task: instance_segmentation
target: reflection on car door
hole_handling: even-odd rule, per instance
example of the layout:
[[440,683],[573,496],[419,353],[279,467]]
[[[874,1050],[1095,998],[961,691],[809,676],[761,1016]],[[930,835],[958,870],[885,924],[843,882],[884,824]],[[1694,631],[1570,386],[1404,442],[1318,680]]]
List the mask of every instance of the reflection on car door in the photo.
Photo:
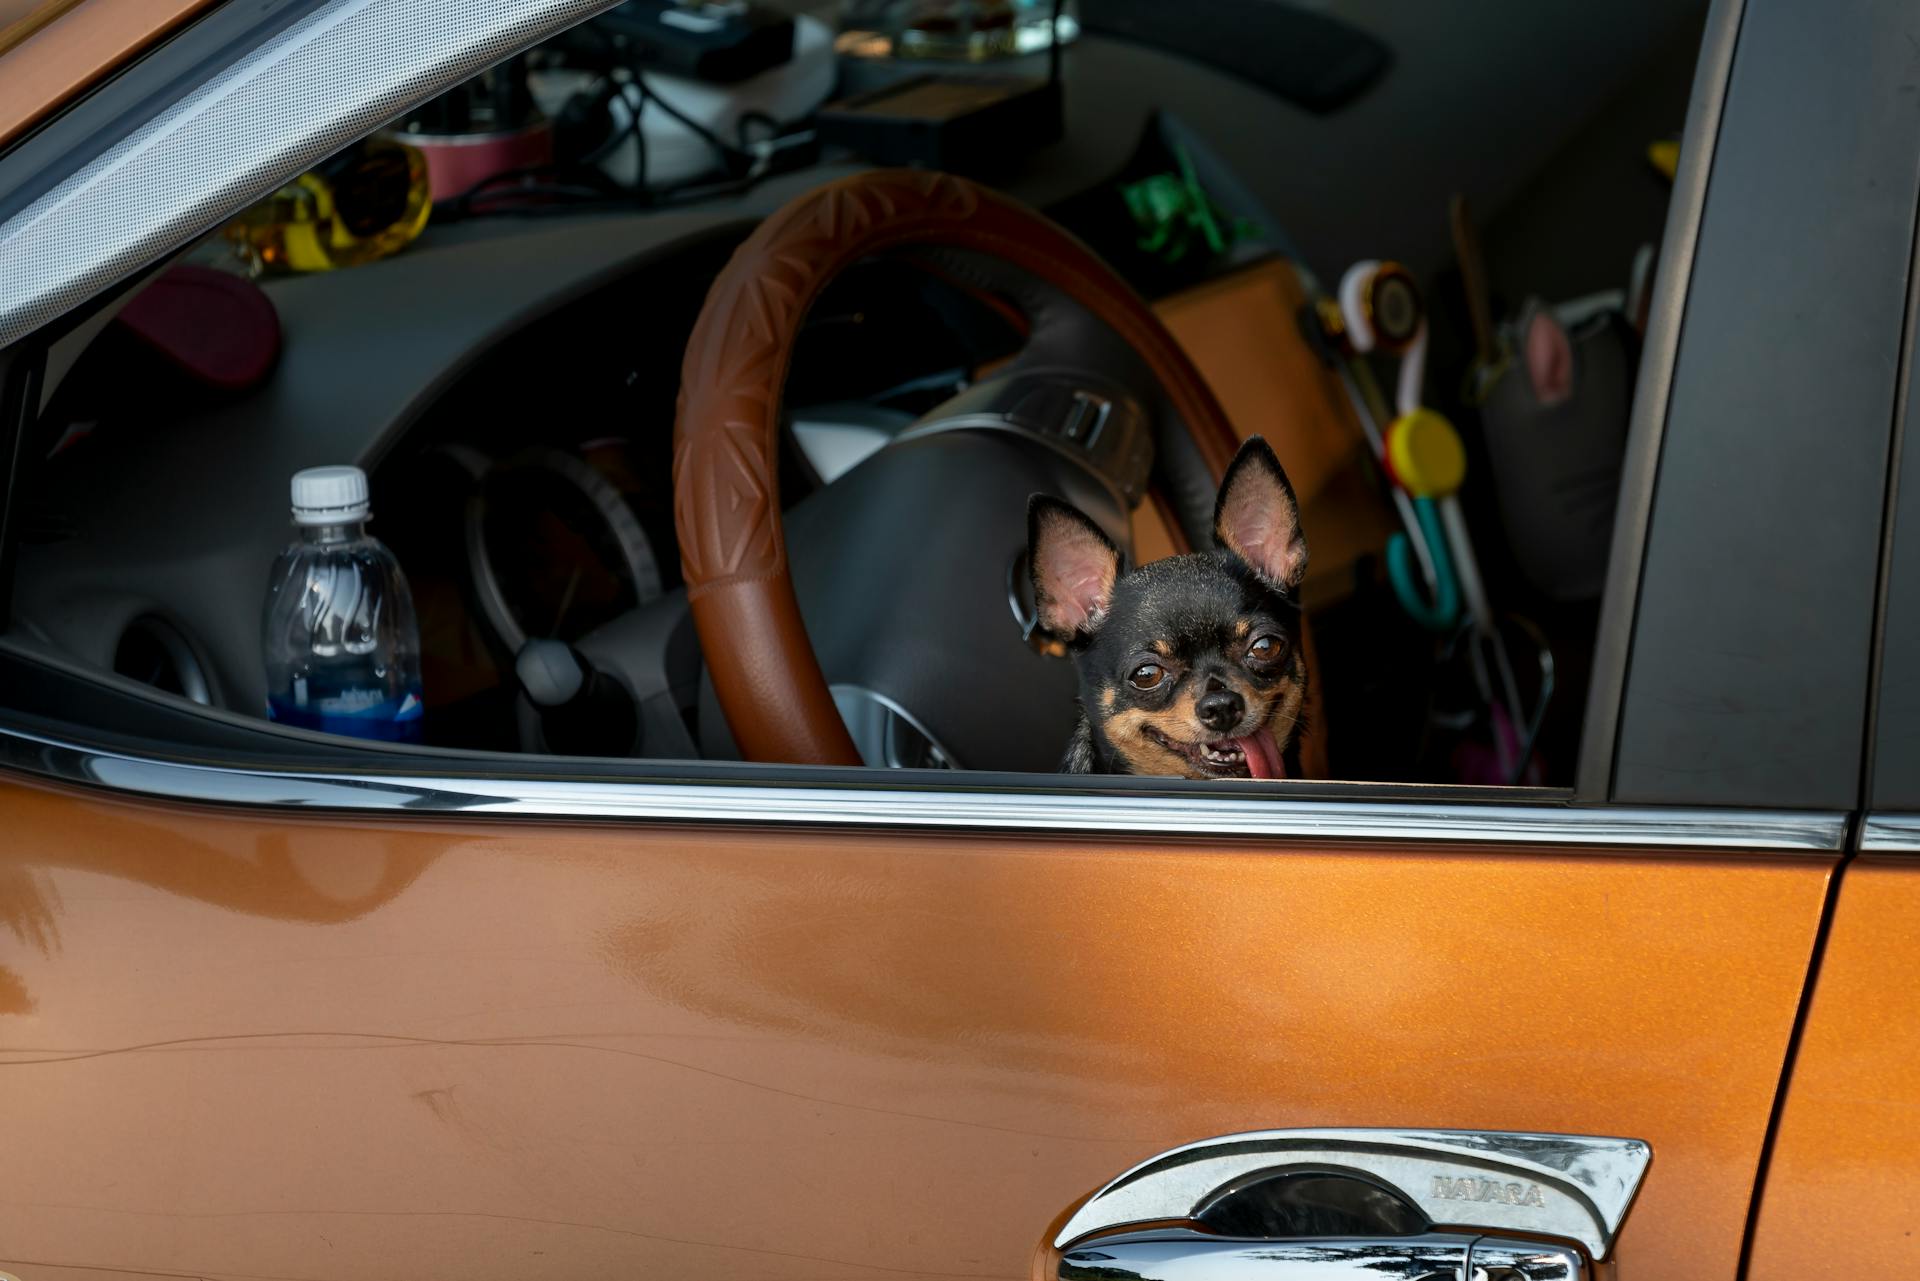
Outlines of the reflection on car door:
[[237,812],[119,799],[19,779],[4,786],[6,904],[17,941],[5,965],[7,1091],[0,1091],[0,1239],[18,1258],[205,1275],[317,1275],[404,1259],[410,1275],[524,1275],[529,1268],[702,1276],[1021,1275],[1073,1203],[1136,1161],[1198,1138],[1264,1127],[1382,1125],[1623,1135],[1651,1142],[1656,1158],[1617,1253],[1654,1275],[1729,1275],[1825,889],[1836,826],[1817,820],[1464,806],[1273,805],[1249,834],[1183,835],[1185,802],[1126,814],[1159,834],[963,832],[929,826],[909,799],[888,831],[778,821],[778,799],[729,815],[716,787],[708,826],[298,815],[272,805]]

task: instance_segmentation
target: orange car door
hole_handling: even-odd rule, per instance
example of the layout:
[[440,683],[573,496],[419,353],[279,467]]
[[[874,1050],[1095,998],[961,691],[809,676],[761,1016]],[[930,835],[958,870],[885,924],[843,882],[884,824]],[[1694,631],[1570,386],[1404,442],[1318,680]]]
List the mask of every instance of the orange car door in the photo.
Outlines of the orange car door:
[[[1655,1159],[1617,1254],[1650,1275],[1729,1277],[1840,826],[1833,818],[1442,803],[1031,796],[995,817],[964,794],[702,787],[676,799],[639,786],[566,787],[522,804],[449,780],[273,778],[103,755],[11,736],[11,762],[93,782],[86,790],[17,773],[4,785],[0,896],[14,938],[0,980],[4,1012],[0,1253],[25,1278],[39,1265],[202,1275],[1023,1276],[1066,1210],[1127,1166],[1184,1142],[1256,1128],[1386,1125],[1626,1136],[1651,1143]],[[98,785],[239,801],[226,807],[104,794]],[[285,807],[315,791],[363,810],[310,816]],[[573,809],[574,821],[512,817],[520,809]]]

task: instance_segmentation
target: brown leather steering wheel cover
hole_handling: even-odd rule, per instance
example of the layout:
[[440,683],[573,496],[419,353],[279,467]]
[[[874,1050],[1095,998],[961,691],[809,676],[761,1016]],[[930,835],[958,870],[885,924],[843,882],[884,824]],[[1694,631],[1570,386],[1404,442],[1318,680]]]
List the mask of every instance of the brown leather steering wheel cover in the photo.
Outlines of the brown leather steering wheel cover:
[[938,246],[982,252],[1008,262],[1060,290],[1100,319],[1137,351],[1161,384],[1217,480],[1231,460],[1239,440],[1207,384],[1149,307],[1085,245],[1045,217],[996,192],[949,174],[884,169],[855,175],[807,192],[770,217],[740,246],[713,284],[686,346],[675,436],[675,519],[692,613],[718,700],[745,760],[855,766],[862,763],[834,703],[804,627],[786,556],[777,481],[781,396],[794,343],[813,301],[841,269],[879,252],[906,246]]

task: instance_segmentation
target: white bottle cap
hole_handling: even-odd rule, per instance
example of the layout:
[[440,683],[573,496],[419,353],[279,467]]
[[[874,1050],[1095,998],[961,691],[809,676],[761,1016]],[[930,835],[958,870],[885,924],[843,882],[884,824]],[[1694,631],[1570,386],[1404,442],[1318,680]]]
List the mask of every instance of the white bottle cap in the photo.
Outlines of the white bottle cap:
[[366,474],[356,466],[323,466],[300,471],[293,476],[291,484],[292,507],[295,523],[301,525],[345,524],[366,519],[370,513],[368,484]]

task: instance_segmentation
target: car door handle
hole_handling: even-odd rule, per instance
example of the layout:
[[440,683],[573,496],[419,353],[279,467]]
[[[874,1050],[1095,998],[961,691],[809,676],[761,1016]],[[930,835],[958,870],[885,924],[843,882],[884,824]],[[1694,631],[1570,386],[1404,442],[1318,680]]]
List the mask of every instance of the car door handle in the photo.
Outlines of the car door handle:
[[1587,1276],[1585,1258],[1575,1246],[1440,1233],[1407,1238],[1278,1240],[1232,1239],[1186,1229],[1167,1229],[1093,1240],[1062,1254],[1059,1281],[1580,1281]]
[[1061,1281],[1479,1281],[1576,1281],[1605,1259],[1651,1158],[1651,1147],[1636,1139],[1473,1131],[1319,1129],[1259,1131],[1209,1139],[1165,1152],[1116,1177],[1073,1213],[1056,1237]]

